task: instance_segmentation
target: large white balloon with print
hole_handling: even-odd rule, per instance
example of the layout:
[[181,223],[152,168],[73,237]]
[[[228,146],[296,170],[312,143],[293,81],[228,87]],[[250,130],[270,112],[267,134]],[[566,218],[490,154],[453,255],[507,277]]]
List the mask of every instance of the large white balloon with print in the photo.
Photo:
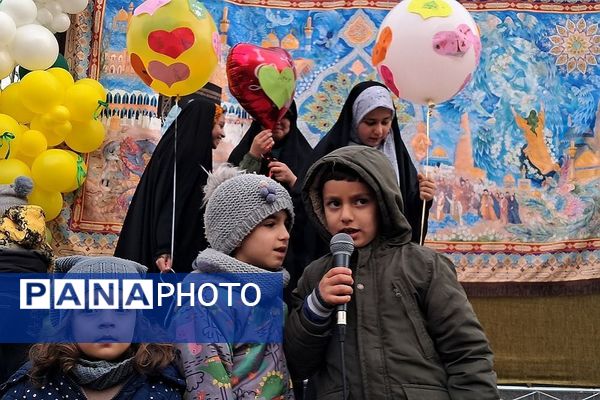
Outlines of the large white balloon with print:
[[469,83],[478,65],[481,52],[481,43],[479,30],[471,15],[461,4],[454,0],[403,0],[390,11],[382,22],[372,54],[373,65],[389,89],[399,97],[411,102],[424,105],[441,103],[453,97]]

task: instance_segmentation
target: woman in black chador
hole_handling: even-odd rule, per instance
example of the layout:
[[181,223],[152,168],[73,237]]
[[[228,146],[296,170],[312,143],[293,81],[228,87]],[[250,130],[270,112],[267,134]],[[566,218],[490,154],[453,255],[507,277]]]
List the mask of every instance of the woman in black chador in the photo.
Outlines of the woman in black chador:
[[[223,138],[224,117],[222,108],[213,102],[198,98],[184,106],[176,121],[172,123],[158,144],[140,180],[127,213],[115,252],[115,256],[135,261],[148,267],[150,272],[158,272],[167,270],[172,267],[178,274],[192,271],[192,263],[199,252],[208,246],[204,232],[203,218],[204,210],[202,206],[203,188],[207,180],[207,171],[212,171],[212,152]],[[174,139],[177,126],[177,175],[175,217],[174,254],[171,254],[171,238],[172,224]]]
[[[423,238],[427,232],[427,222],[435,188],[433,180],[418,173],[411,159],[407,149],[401,137],[395,109],[390,92],[383,84],[373,81],[366,81],[358,84],[351,90],[336,123],[317,145],[310,155],[307,169],[315,162],[329,153],[339,148],[351,145],[363,145],[377,148],[385,154],[396,173],[404,204],[404,213],[412,229],[412,242],[420,243],[423,199],[427,200],[425,206],[425,224]],[[319,239],[315,231],[307,228],[304,235],[305,266],[328,251],[328,244]],[[301,214],[296,220],[298,225],[306,222]]]
[[258,121],[253,121],[250,127],[241,140],[229,156],[228,162],[247,171],[268,175],[282,184],[290,191],[295,185],[298,176],[305,166],[308,154],[312,151],[312,148],[297,126],[297,108],[293,101],[290,108],[281,120],[275,126],[272,130],[264,129]]

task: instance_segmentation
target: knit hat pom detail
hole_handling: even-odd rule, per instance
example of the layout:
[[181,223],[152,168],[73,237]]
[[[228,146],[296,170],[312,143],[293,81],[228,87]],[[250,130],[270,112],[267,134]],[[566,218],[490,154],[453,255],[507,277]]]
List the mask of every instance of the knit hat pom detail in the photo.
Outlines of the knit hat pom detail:
[[31,193],[33,189],[33,182],[30,177],[24,176],[17,177],[12,185],[16,195],[23,198],[27,197]]
[[277,187],[271,183],[270,183],[266,181],[262,181],[259,185],[259,192],[261,196],[267,203],[271,204],[275,202],[277,198],[276,196],[277,192]]
[[204,195],[203,204],[206,205],[208,201],[211,197],[216,189],[224,182],[234,177],[239,175],[244,174],[245,171],[237,167],[235,167],[230,164],[223,164],[216,168],[213,172],[209,172],[206,185],[204,187]]

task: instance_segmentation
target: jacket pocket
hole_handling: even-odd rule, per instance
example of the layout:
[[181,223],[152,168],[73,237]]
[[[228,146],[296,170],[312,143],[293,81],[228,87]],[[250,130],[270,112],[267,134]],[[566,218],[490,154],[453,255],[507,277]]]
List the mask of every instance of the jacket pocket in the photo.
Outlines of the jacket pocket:
[[435,386],[412,384],[403,384],[402,387],[406,395],[406,400],[451,400],[449,394],[445,388]]
[[392,281],[394,296],[401,300],[406,310],[408,317],[413,328],[421,349],[423,356],[428,359],[437,358],[437,353],[433,342],[425,326],[424,318],[421,310],[415,299],[401,282],[397,281]]
[[334,387],[336,388],[331,388],[322,392],[318,391],[320,392],[316,395],[317,400],[340,400],[342,397],[342,387]]

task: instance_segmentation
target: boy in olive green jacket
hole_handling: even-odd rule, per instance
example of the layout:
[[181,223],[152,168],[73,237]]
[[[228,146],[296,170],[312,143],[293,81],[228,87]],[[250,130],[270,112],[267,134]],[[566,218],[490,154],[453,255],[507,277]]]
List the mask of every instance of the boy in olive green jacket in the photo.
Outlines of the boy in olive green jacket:
[[430,249],[411,242],[411,228],[403,214],[403,204],[396,177],[389,162],[381,151],[363,146],[349,146],[337,150],[317,161],[308,172],[302,194],[308,213],[326,238],[341,232],[351,235],[355,246],[349,268],[332,265],[332,255],[327,255],[313,262],[306,268],[292,297],[292,310],[286,324],[285,339],[286,353],[290,369],[295,378],[311,378],[319,400],[341,399],[342,390],[339,342],[333,314],[336,304],[348,304],[347,331],[344,348],[349,399],[432,400],[499,400],[493,368],[493,356],[487,339],[457,278],[451,261]]

